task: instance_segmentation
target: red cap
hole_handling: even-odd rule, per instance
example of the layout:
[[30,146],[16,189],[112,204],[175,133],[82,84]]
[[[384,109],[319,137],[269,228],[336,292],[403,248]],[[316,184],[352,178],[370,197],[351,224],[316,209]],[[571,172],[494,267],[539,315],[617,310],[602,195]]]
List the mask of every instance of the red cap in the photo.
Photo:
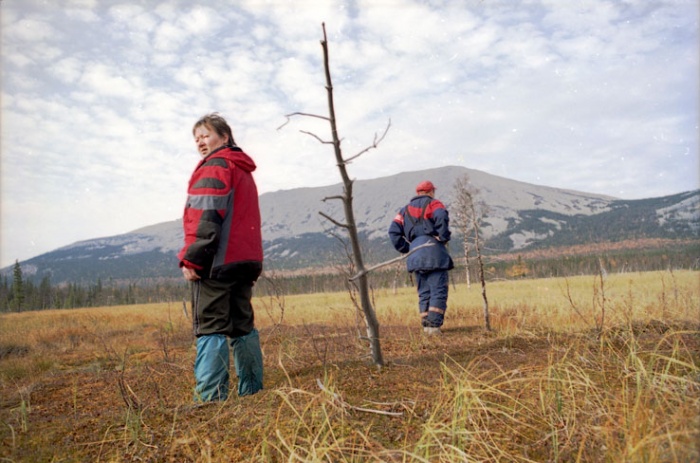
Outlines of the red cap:
[[417,193],[422,192],[427,192],[435,190],[435,187],[432,182],[428,181],[422,181],[417,185],[416,190]]

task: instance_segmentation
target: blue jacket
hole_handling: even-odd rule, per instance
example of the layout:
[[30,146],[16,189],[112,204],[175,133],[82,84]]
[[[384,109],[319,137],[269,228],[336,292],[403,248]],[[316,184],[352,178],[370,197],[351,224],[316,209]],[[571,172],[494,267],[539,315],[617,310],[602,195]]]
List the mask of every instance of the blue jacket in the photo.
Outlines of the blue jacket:
[[424,247],[413,253],[407,258],[407,268],[408,272],[442,270],[449,270],[455,267],[445,245],[450,240],[451,234],[449,227],[449,215],[443,203],[425,194],[412,198],[408,205],[401,209],[391,223],[388,233],[395,249],[401,253],[406,253],[428,242],[434,243],[433,245]]

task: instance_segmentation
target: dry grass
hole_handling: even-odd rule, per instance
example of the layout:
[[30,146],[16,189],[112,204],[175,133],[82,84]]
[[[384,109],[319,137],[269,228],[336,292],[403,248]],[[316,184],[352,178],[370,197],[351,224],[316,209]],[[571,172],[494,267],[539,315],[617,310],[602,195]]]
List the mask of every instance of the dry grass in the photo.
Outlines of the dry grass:
[[0,316],[0,461],[242,461],[331,462],[574,461],[683,462],[700,460],[700,280],[698,272],[656,272],[639,274],[495,282],[488,285],[493,332],[482,331],[480,289],[452,288],[444,336],[425,338],[418,327],[415,290],[377,291],[372,295],[381,325],[382,346],[387,364],[381,371],[370,364],[362,324],[347,294],[322,294],[256,300],[257,316],[265,358],[265,390],[253,396],[196,408],[191,407],[193,347],[189,321],[179,306],[166,304],[11,314]]

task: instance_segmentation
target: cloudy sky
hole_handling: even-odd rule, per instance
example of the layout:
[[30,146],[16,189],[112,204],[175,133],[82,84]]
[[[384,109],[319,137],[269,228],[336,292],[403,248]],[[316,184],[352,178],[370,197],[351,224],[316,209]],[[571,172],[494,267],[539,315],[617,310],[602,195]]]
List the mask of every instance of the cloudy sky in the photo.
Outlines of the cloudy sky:
[[698,188],[698,0],[460,0],[212,0],[204,3],[179,0],[4,0],[0,1],[2,45],[1,194],[0,265],[5,266],[80,240],[116,235],[181,216],[186,183],[198,157],[191,135],[192,124],[203,114],[217,110],[229,120],[238,143],[256,159],[259,192],[328,185],[340,182],[332,150],[301,130],[331,139],[326,122],[297,116],[281,130],[285,115],[296,111],[326,115],[327,105],[321,46],[322,22],[327,26],[337,117],[346,157],[363,150],[392,123],[384,142],[351,164],[350,175],[360,180],[448,165],[460,165],[521,181],[630,199],[660,196]]

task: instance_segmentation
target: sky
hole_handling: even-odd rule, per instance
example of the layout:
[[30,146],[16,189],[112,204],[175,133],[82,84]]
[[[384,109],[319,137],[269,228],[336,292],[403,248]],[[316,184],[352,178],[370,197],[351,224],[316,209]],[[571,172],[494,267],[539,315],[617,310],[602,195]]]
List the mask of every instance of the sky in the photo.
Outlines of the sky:
[[332,148],[330,126],[325,120],[304,116],[284,117],[295,112],[327,116],[328,107],[322,52],[322,22],[326,24],[337,122],[344,155],[350,157],[364,150],[389,127],[379,147],[362,154],[348,166],[350,177],[363,180],[455,164],[524,182],[630,199],[662,196],[700,188],[698,109],[698,0],[294,0],[214,0],[203,2],[176,0],[0,0],[2,53],[0,160],[0,266],[4,267],[82,240],[112,236],[181,217],[189,177],[199,158],[192,137],[192,126],[204,113],[218,112],[230,122],[236,141],[257,162],[256,180],[260,193],[304,187],[325,186],[341,182]]

